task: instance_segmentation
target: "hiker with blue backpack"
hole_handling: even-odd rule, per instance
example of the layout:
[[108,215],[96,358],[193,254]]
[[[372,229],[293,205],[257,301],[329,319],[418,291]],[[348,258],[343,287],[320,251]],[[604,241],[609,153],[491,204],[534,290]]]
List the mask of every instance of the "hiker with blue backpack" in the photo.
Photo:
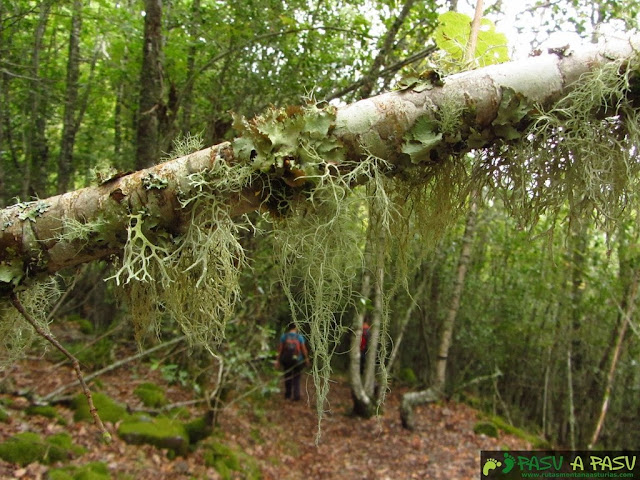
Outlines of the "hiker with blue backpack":
[[309,365],[309,358],[304,337],[298,333],[296,325],[293,322],[288,325],[287,330],[280,338],[276,363],[276,368],[280,367],[284,370],[285,390],[285,399],[296,401],[300,400],[300,377],[305,365]]

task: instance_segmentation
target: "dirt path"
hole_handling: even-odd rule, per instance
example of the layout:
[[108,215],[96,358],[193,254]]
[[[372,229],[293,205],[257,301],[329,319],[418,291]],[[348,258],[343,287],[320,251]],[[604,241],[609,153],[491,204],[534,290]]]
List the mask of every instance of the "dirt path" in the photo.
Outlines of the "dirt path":
[[[416,411],[417,429],[410,433],[402,429],[398,413],[400,391],[391,391],[383,416],[366,420],[350,417],[351,400],[349,390],[343,380],[333,384],[322,426],[320,442],[316,445],[317,421],[314,395],[306,393],[302,401],[294,403],[277,396],[250,402],[239,402],[221,415],[218,433],[226,443],[242,450],[257,460],[265,480],[292,479],[369,479],[373,480],[432,479],[461,480],[479,478],[480,450],[509,449],[525,449],[529,447],[524,441],[506,434],[496,439],[474,434],[473,428],[478,419],[478,413],[466,405],[453,403],[419,407]],[[101,444],[94,426],[86,423],[74,423],[71,410],[59,406],[59,411],[67,425],[42,417],[26,416],[24,409],[28,403],[24,398],[1,394],[0,399],[7,407],[11,417],[8,423],[0,423],[0,442],[20,431],[32,431],[46,435],[65,431],[72,435],[75,442],[88,449],[86,453],[72,460],[72,464],[81,465],[93,461],[105,462],[109,467],[113,479],[158,480],[220,479],[215,469],[205,466],[201,452],[197,451],[184,458],[170,459],[161,451],[149,446],[130,446],[115,436],[112,445]],[[32,390],[42,395],[73,378],[68,368],[54,369],[45,361],[25,361],[15,366],[9,374],[12,392]],[[133,391],[141,381],[152,381],[162,384],[162,379],[143,365],[138,365],[130,369],[114,372],[101,379],[104,391],[120,402],[136,407]],[[0,478],[45,479],[48,467],[37,464],[21,467],[0,461]],[[166,385],[167,395],[173,403],[191,398],[191,393],[178,387]],[[114,432],[114,425],[107,425]]]

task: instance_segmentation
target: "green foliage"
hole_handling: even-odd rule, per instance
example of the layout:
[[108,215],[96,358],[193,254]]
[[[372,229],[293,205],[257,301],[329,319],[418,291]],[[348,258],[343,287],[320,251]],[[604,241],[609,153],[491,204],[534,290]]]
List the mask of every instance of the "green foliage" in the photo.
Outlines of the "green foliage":
[[417,385],[418,379],[413,369],[409,367],[404,367],[399,371],[398,376],[398,380],[404,384],[411,386]]
[[[105,394],[98,392],[92,393],[93,402],[100,416],[103,421],[115,423],[125,418],[127,415],[126,407],[117,403]],[[86,421],[93,422],[93,418],[89,410],[87,399],[83,394],[79,394],[73,398],[74,418],[75,421]]]
[[183,386],[187,385],[189,378],[189,372],[183,369],[177,364],[165,364],[161,365],[155,361],[152,362],[151,369],[154,370],[159,369],[162,375],[163,379],[171,384],[177,383]]
[[134,393],[142,402],[146,406],[152,408],[159,408],[165,406],[168,402],[164,393],[164,389],[158,385],[149,382],[145,382],[135,387]]
[[77,314],[73,314],[66,317],[63,321],[76,323],[81,333],[88,335],[94,333],[94,326],[91,321]]
[[[67,349],[80,363],[83,367],[92,369],[97,368],[101,368],[113,362],[114,358],[114,343],[111,338],[105,337],[87,347],[87,339],[69,345]],[[56,352],[56,357],[61,359],[61,361],[67,358],[59,352]]]
[[[435,33],[435,40],[438,47],[446,52],[454,64],[460,65],[464,59],[471,30],[471,18],[465,14],[450,11],[440,15],[437,29]],[[494,22],[483,17],[478,35],[474,59],[479,67],[509,61],[507,37],[503,34],[496,32]]]

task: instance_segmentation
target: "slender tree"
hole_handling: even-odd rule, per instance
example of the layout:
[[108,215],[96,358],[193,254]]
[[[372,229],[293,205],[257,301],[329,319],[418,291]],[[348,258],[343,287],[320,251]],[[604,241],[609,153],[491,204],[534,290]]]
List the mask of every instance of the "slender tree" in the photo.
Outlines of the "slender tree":
[[163,40],[162,18],[163,6],[162,0],[144,0],[145,10],[142,64],[140,75],[139,89],[140,93],[137,116],[136,159],[135,165],[137,169],[149,167],[158,161],[162,152],[163,139],[161,135],[161,124],[165,122],[166,110],[166,105],[164,101],[164,87],[163,54],[162,46]]
[[79,89],[80,63],[80,39],[82,24],[82,10],[83,4],[82,0],[74,0],[71,21],[67,65],[66,87],[64,109],[61,145],[58,161],[58,177],[57,190],[59,194],[67,191],[69,186],[73,169],[73,153],[76,135],[79,125],[77,117]]

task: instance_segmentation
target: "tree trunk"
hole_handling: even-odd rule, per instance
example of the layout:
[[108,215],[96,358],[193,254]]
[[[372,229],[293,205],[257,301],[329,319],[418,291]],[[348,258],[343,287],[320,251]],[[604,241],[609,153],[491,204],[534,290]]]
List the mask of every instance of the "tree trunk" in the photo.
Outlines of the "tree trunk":
[[457,268],[457,272],[455,282],[453,287],[451,303],[444,324],[440,344],[439,352],[436,364],[436,376],[434,384],[434,389],[442,394],[445,392],[447,360],[453,336],[453,331],[463,292],[467,269],[470,259],[473,240],[475,232],[477,209],[477,203],[475,198],[473,198],[467,218],[465,230],[462,240],[462,245]]
[[630,293],[630,300],[628,304],[628,309],[624,314],[623,322],[620,327],[613,356],[611,360],[611,364],[608,372],[606,385],[602,401],[599,417],[588,447],[590,450],[594,448],[597,442],[604,423],[605,418],[607,413],[612,390],[614,385],[614,380],[618,362],[622,349],[624,338],[631,319],[635,310],[638,287],[638,272],[635,272],[633,283]]
[[453,330],[463,291],[467,268],[469,263],[476,224],[477,208],[476,194],[472,192],[472,201],[467,218],[457,270],[456,278],[453,289],[451,303],[444,324],[440,344],[439,353],[436,364],[436,376],[433,386],[421,392],[411,392],[403,396],[401,408],[401,420],[404,427],[411,430],[415,428],[413,416],[413,408],[420,403],[435,401],[443,396],[445,392],[447,359],[453,335]]
[[193,0],[191,10],[191,16],[189,24],[189,29],[190,45],[188,51],[187,58],[186,77],[188,80],[181,95],[182,117],[182,123],[181,130],[185,135],[191,132],[191,112],[193,104],[193,85],[194,81],[190,80],[195,76],[195,63],[200,25],[201,25],[201,13],[200,15],[201,4],[201,0]]
[[46,169],[49,157],[48,144],[46,134],[46,109],[47,103],[43,95],[48,91],[39,84],[44,80],[40,77],[40,57],[43,47],[43,40],[52,2],[46,1],[41,4],[38,24],[35,31],[31,62],[31,77],[33,85],[32,89],[31,100],[28,107],[31,120],[29,124],[29,130],[26,134],[28,155],[26,172],[24,176],[22,198],[29,198],[33,196],[40,197],[46,196]]
[[[130,214],[144,210],[158,219],[156,230],[179,231],[189,220],[189,214],[180,206],[178,195],[189,191],[186,175],[211,168],[216,161],[232,164],[240,161],[229,143],[206,149],[183,158],[106,182],[101,185],[42,200],[29,205],[19,204],[0,211],[0,284],[10,288],[24,277],[44,272],[52,273],[62,268],[105,257],[120,252],[126,240]],[[408,161],[401,140],[420,118],[433,122],[438,107],[445,102],[459,102],[475,114],[464,115],[460,120],[459,141],[454,145],[441,139],[428,153],[431,162],[447,161],[450,155],[458,156],[471,146],[463,147],[473,132],[482,132],[485,146],[495,141],[505,142],[491,124],[500,111],[503,88],[513,89],[533,104],[548,106],[570,90],[570,85],[584,73],[617,58],[629,57],[634,53],[633,42],[628,40],[613,44],[601,43],[597,49],[574,51],[571,56],[543,55],[522,61],[488,67],[448,77],[443,86],[415,90],[411,88],[387,93],[336,110],[328,135],[338,143],[346,158],[356,162],[374,155],[400,167],[396,171],[403,171]],[[266,194],[258,180],[241,194],[226,199],[236,214],[263,206]],[[82,224],[90,224],[99,220],[108,236],[94,236],[86,240],[60,240],[65,221],[76,220]],[[516,124],[520,130],[534,120],[537,109],[533,109]],[[164,184],[163,188],[149,188],[149,176]],[[146,111],[151,117],[155,104]]]
[[[609,344],[601,361],[599,370],[604,371],[604,362],[606,358],[609,362],[609,366],[599,415],[590,440],[588,448],[593,449],[597,443],[607,414],[614,383],[617,366],[620,358],[627,329],[635,312],[640,278],[640,271],[633,253],[630,253],[630,245],[637,245],[638,237],[637,228],[633,238],[629,238],[624,224],[619,228],[618,249],[618,257],[619,267],[618,272],[619,280],[622,286],[622,294],[618,310],[620,314],[617,333],[615,337],[615,345]],[[590,391],[596,391],[596,384],[592,382]]]
[[163,85],[164,77],[163,73],[162,44],[162,0],[145,0],[145,12],[142,67],[140,78],[140,96],[137,116],[136,169],[141,169],[151,166],[159,160],[161,152],[160,124],[166,108],[163,98]]
[[58,176],[57,193],[63,193],[67,191],[73,169],[73,152],[76,133],[80,124],[76,121],[76,115],[78,99],[80,67],[80,38],[82,23],[82,0],[74,0],[69,43],[67,67],[66,88],[64,108],[61,147],[58,163]]
[[426,278],[423,278],[417,289],[413,296],[414,296],[406,311],[397,335],[393,343],[393,347],[387,363],[387,370],[391,372],[404,337],[405,330],[411,319],[414,311],[423,295],[427,282]]
[[[349,375],[353,404],[353,414],[360,417],[367,418],[373,416],[373,401],[370,395],[367,394],[362,380],[361,369],[361,340],[363,333],[363,325],[366,314],[366,306],[363,306],[354,317],[352,328],[353,333],[351,336],[349,356]],[[365,271],[362,277],[362,281],[361,298],[366,299],[370,297],[371,290],[370,273]]]

